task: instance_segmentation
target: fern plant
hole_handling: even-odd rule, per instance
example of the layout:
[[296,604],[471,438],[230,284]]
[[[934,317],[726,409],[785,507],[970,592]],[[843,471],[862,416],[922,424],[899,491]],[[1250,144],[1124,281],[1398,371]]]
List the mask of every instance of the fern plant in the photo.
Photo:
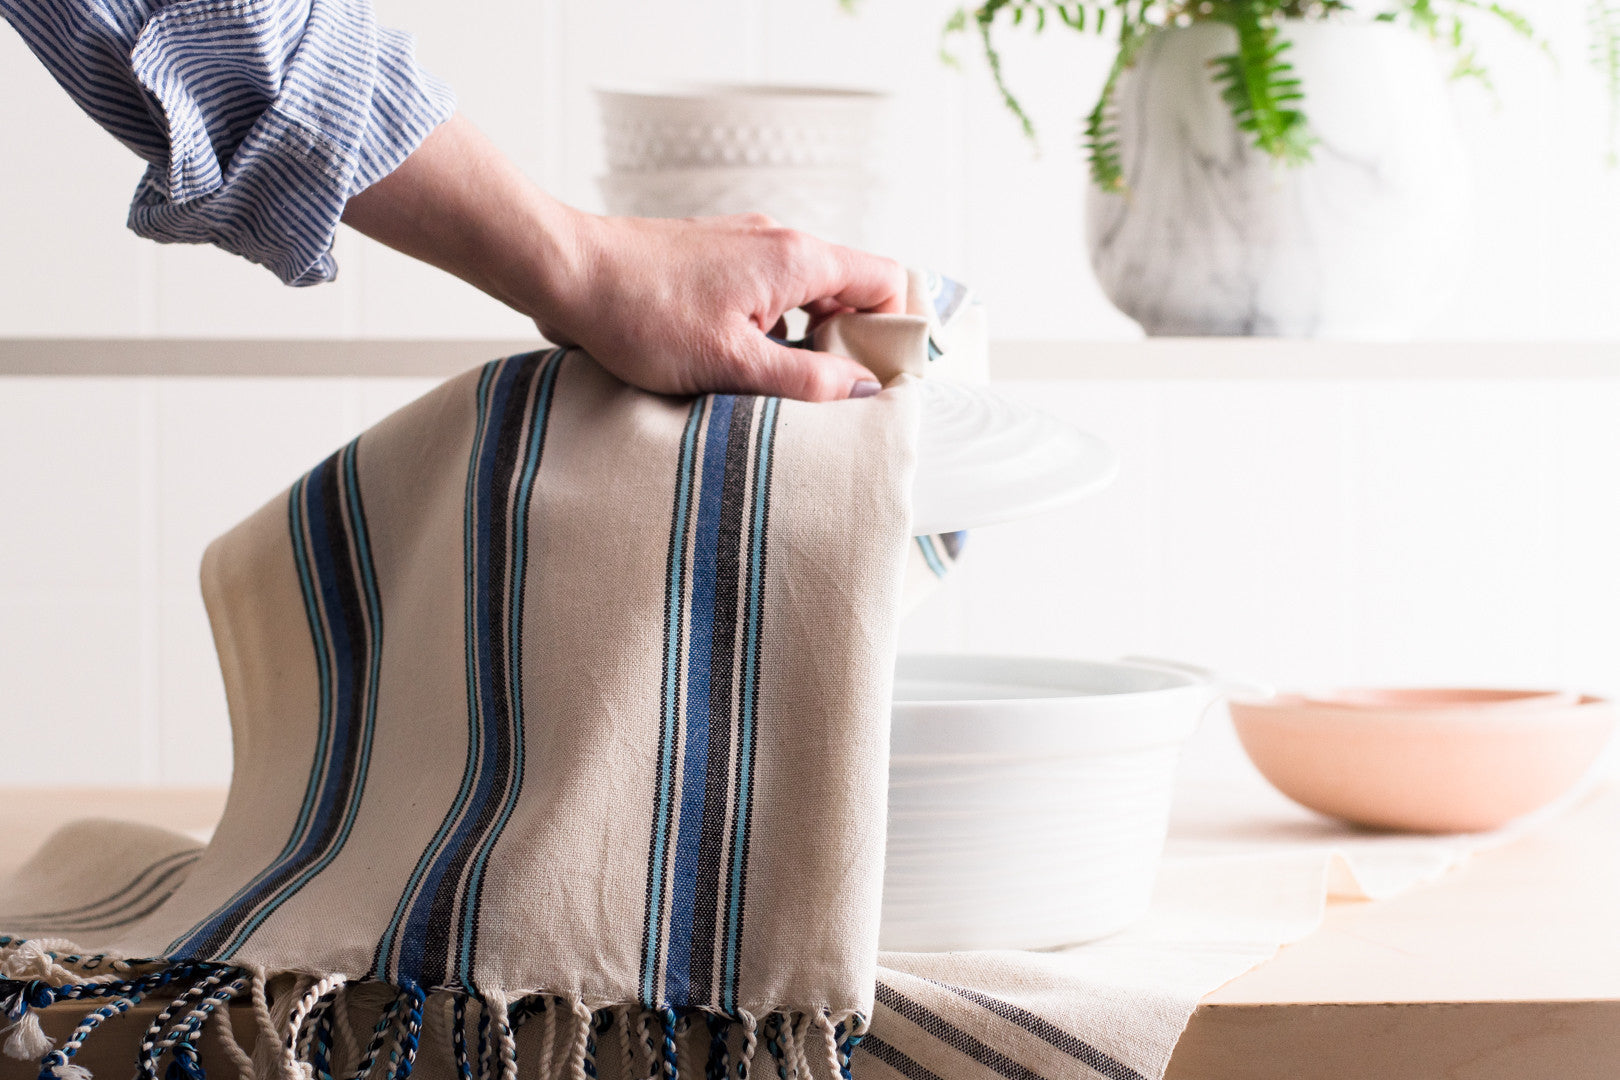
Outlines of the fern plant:
[[[970,34],[977,39],[1002,102],[1032,141],[1036,128],[1006,76],[996,36],[1002,27],[1026,27],[1039,34],[1051,26],[1091,35],[1112,35],[1114,56],[1098,100],[1084,120],[1082,137],[1092,180],[1103,190],[1121,190],[1125,183],[1119,149],[1115,99],[1119,78],[1134,62],[1141,45],[1154,31],[1206,21],[1230,26],[1236,35],[1236,50],[1213,60],[1211,75],[1238,128],[1247,134],[1255,148],[1283,166],[1309,162],[1314,141],[1305,110],[1307,90],[1288,59],[1289,42],[1280,37],[1279,24],[1289,19],[1319,19],[1368,7],[1353,0],[1013,0],[985,0],[977,6],[957,9],[945,24],[942,56],[953,64],[952,40]],[[1488,83],[1488,72],[1479,61],[1468,32],[1471,18],[1492,18],[1527,40],[1540,43],[1527,17],[1495,0],[1382,0],[1374,19],[1402,23],[1448,47],[1456,58],[1452,75]],[[1593,63],[1604,78],[1611,108],[1611,159],[1615,152],[1612,136],[1620,110],[1620,0],[1587,0]]]

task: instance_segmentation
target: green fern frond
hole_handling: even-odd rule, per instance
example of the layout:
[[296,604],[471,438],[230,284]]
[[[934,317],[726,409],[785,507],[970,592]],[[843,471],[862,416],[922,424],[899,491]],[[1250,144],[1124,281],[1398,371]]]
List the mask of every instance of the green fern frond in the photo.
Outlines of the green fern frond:
[[939,56],[942,63],[954,69],[961,70],[960,58],[952,51],[952,42],[958,36],[966,32],[968,21],[968,11],[964,8],[957,8],[942,27],[939,42]]
[[1479,60],[1475,51],[1470,48],[1457,51],[1449,77],[1452,81],[1474,80],[1484,89],[1494,95],[1495,87],[1488,70]]
[[[993,38],[992,30],[998,11],[1008,6],[1008,0],[990,0],[977,10],[973,16],[993,82],[1005,106],[1017,120],[1026,138],[1034,142],[1036,135],[1033,122],[1006,81],[1002,66],[1002,60]],[[1013,17],[1016,25],[1023,7],[1015,6]]]
[[1509,9],[1498,3],[1491,3],[1486,6],[1486,10],[1505,24],[1522,38],[1533,41],[1537,38],[1532,25],[1527,17],[1516,11]]
[[[1076,31],[1084,31],[1088,28],[1100,32],[1104,24],[1104,16],[1109,7],[1119,7],[1123,13],[1133,0],[1093,0],[1089,3],[1065,3],[1048,0],[987,0],[974,9],[958,9],[947,22],[942,39],[941,56],[955,66],[956,60],[944,43],[949,38],[966,30],[970,23],[977,33],[992,80],[1004,105],[1017,121],[1024,134],[1032,143],[1037,142],[1034,123],[1005,77],[1001,56],[994,37],[996,21],[1004,18],[1016,27],[1025,25],[1026,19],[1033,32],[1039,34],[1047,28],[1049,17],[1055,15],[1052,24],[1065,26]],[[1157,0],[1135,0],[1139,18]],[[1128,28],[1134,24],[1127,18],[1124,25]]]
[[1250,133],[1254,146],[1280,163],[1292,165],[1309,161],[1314,139],[1309,132],[1304,113],[1299,107],[1304,97],[1300,81],[1283,55],[1292,45],[1281,39],[1261,0],[1232,4],[1225,20],[1238,34],[1238,52],[1214,58],[1214,79],[1240,130]]
[[1111,192],[1123,192],[1126,186],[1118,138],[1117,113],[1115,105],[1118,82],[1124,71],[1133,65],[1141,42],[1148,36],[1146,31],[1128,21],[1122,21],[1119,45],[1098,100],[1086,119],[1083,129],[1082,143],[1087,155],[1090,177],[1100,190]]
[[1430,0],[1405,0],[1404,4],[1410,21],[1414,28],[1433,36],[1437,37],[1439,33],[1439,16]]

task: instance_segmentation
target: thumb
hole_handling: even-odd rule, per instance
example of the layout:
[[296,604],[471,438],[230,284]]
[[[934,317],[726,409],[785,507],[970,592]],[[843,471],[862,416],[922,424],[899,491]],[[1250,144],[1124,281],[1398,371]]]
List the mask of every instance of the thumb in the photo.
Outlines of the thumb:
[[739,370],[743,373],[745,385],[742,389],[749,392],[815,402],[867,396],[877,393],[882,386],[874,373],[853,359],[836,354],[784,346],[753,330],[746,335]]

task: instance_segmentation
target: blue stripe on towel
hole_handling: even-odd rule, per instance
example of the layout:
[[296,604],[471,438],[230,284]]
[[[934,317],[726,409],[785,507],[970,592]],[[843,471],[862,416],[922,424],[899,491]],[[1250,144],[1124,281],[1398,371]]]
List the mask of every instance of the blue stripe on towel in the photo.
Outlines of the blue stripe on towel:
[[692,405],[678,470],[668,558],[664,696],[653,834],[650,839],[641,999],[651,1006],[735,1008],[744,910],[755,763],[770,483],[779,399],[715,395]]
[[691,600],[688,615],[688,648],[680,812],[674,857],[668,953],[665,968],[665,990],[669,1001],[676,1005],[692,1004],[690,980],[694,905],[699,869],[699,845],[705,797],[705,782],[710,734],[710,693],[717,559],[727,435],[737,398],[729,395],[713,396],[706,431],[692,561]]
[[654,830],[649,851],[647,901],[643,941],[642,1002],[650,1007],[659,1004],[660,957],[663,951],[663,916],[670,821],[674,809],[673,776],[676,748],[682,648],[681,621],[686,591],[685,562],[697,432],[706,409],[706,399],[699,399],[691,405],[681,445],[666,574],[666,602],[658,783],[655,796]]
[[519,467],[517,442],[524,428],[544,421],[531,413],[530,394],[542,366],[559,354],[530,353],[503,361],[488,398],[486,436],[475,449],[473,481],[465,498],[476,505],[473,533],[475,547],[464,556],[468,572],[473,575],[472,600],[473,646],[467,670],[476,710],[478,735],[467,757],[474,778],[468,797],[452,809],[456,823],[424,874],[399,931],[397,976],[431,986],[450,978],[451,957],[470,966],[471,952],[459,938],[465,907],[476,902],[469,892],[469,869],[520,779],[518,749],[521,742],[502,672],[512,658],[503,650],[508,576],[507,550],[513,525],[512,480]]

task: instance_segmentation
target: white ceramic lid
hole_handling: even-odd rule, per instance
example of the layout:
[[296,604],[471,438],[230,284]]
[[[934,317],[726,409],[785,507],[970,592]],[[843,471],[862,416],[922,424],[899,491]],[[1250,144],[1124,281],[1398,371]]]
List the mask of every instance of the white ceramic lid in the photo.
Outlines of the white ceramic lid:
[[920,384],[922,407],[917,469],[913,485],[913,534],[934,535],[1007,522],[1059,508],[1107,487],[1117,473],[1117,460],[1111,448],[1101,440],[1036,409],[1011,400],[986,387],[924,378]]

